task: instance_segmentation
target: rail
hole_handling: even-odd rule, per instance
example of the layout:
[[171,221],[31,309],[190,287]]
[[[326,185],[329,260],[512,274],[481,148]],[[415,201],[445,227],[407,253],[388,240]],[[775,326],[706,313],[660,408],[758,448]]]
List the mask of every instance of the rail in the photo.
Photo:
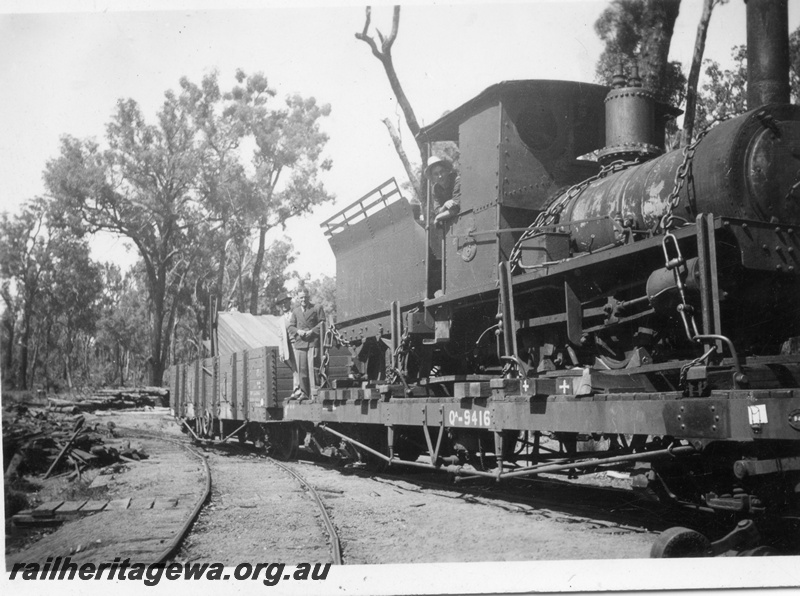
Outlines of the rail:
[[129,427],[119,426],[118,429],[124,431],[129,435],[165,441],[180,447],[202,462],[204,474],[204,487],[201,495],[196,502],[181,528],[165,546],[155,559],[155,564],[162,564],[174,554],[188,533],[203,507],[210,497],[212,483],[210,467],[207,458],[193,449],[182,440],[166,437],[158,433],[152,433]]
[[340,541],[334,525],[327,511],[321,498],[314,488],[306,481],[304,477],[292,469],[288,466],[277,461],[273,458],[267,458],[270,462],[291,475],[307,490],[318,506],[324,524],[330,539],[333,563],[337,565],[343,564]]

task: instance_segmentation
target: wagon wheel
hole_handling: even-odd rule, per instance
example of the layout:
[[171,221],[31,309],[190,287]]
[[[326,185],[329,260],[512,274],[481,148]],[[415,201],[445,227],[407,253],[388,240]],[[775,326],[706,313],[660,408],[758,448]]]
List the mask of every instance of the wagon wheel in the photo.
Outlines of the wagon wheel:
[[211,438],[211,433],[213,421],[209,413],[210,412],[205,411],[202,417],[198,418],[198,436],[202,438]]
[[673,527],[661,533],[652,546],[650,556],[652,558],[666,558],[699,557],[710,555],[710,541],[701,533],[682,527]]
[[269,433],[269,437],[272,448],[272,455],[277,459],[286,461],[296,458],[299,442],[299,428],[295,425],[276,424],[271,426]]
[[196,432],[199,438],[207,438],[207,426],[205,416],[197,417],[197,427]]

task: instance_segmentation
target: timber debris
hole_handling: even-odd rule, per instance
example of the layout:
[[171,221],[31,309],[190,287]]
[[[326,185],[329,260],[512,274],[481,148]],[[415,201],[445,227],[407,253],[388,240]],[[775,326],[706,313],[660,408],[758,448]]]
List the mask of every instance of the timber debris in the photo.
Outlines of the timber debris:
[[89,468],[101,468],[119,463],[128,463],[147,458],[147,454],[130,444],[112,446],[105,443],[110,439],[115,439],[117,435],[114,424],[95,422],[89,425],[82,413],[67,413],[61,409],[28,407],[20,404],[13,404],[3,409],[3,446],[7,464],[4,471],[4,478],[7,484],[24,475],[49,477],[64,476],[68,479],[81,479],[84,472]]

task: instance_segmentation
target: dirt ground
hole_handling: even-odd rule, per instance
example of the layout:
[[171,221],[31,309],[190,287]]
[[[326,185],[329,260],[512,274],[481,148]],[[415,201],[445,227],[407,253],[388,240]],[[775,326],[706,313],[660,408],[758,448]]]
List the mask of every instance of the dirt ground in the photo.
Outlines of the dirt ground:
[[[426,490],[409,480],[354,475],[300,461],[291,463],[320,493],[339,533],[345,564],[358,565],[413,563],[647,558],[655,534],[646,530],[582,517],[560,511],[477,496],[456,489]],[[174,559],[182,561],[236,563],[329,561],[329,545],[314,504],[298,482],[257,454],[234,446],[226,449],[210,448],[205,452],[212,474],[212,495]],[[120,543],[137,543],[141,555],[158,549],[141,543],[140,537],[157,534],[162,542],[169,531],[176,531],[200,492],[202,476],[198,460],[138,438],[139,442],[152,453],[148,461],[130,465],[109,483],[103,498],[178,497],[181,505],[170,517],[146,519],[128,510],[124,515],[102,514],[67,524],[31,545],[7,540],[7,561],[65,554],[98,561],[120,555]],[[124,437],[124,427],[164,431],[185,438],[164,410],[104,412],[98,418],[114,421]],[[43,501],[67,492],[69,488],[52,482],[37,497]],[[598,484],[612,484],[613,478],[599,477]]]
[[[85,471],[81,481],[55,477],[44,480],[42,476],[23,477],[22,482],[33,491],[28,493],[29,509],[41,504],[60,501],[79,502],[89,500],[102,502],[131,499],[129,508],[124,511],[103,511],[49,528],[19,528],[6,520],[6,565],[18,560],[43,561],[49,556],[70,556],[73,561],[102,561],[126,554],[147,560],[163,550],[184,522],[203,492],[205,475],[202,463],[175,444],[134,436],[124,429],[118,429],[115,434],[104,439],[104,446],[119,448],[132,446],[149,455],[147,459]],[[166,407],[140,411],[86,414],[87,424],[114,420],[118,427],[124,424],[132,428],[166,431],[178,439],[182,438]],[[139,508],[148,501],[172,500],[176,505],[157,510]],[[102,486],[92,487],[94,480],[102,480]]]

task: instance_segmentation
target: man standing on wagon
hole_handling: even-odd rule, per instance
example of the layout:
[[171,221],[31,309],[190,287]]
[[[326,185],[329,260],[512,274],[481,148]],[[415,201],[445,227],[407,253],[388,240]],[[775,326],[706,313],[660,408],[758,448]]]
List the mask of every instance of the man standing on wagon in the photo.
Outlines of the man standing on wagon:
[[288,329],[289,335],[294,343],[301,394],[294,397],[306,398],[311,397],[311,375],[316,353],[319,347],[322,330],[325,319],[325,312],[321,305],[315,305],[311,303],[309,291],[303,286],[298,293],[299,306],[293,309],[289,322]]
[[297,365],[291,338],[289,337],[288,328],[292,314],[292,301],[291,297],[288,293],[283,292],[276,298],[276,303],[281,311],[282,332],[280,338],[279,351],[281,359],[291,368],[293,375],[293,393],[299,392],[300,386],[297,370]]

